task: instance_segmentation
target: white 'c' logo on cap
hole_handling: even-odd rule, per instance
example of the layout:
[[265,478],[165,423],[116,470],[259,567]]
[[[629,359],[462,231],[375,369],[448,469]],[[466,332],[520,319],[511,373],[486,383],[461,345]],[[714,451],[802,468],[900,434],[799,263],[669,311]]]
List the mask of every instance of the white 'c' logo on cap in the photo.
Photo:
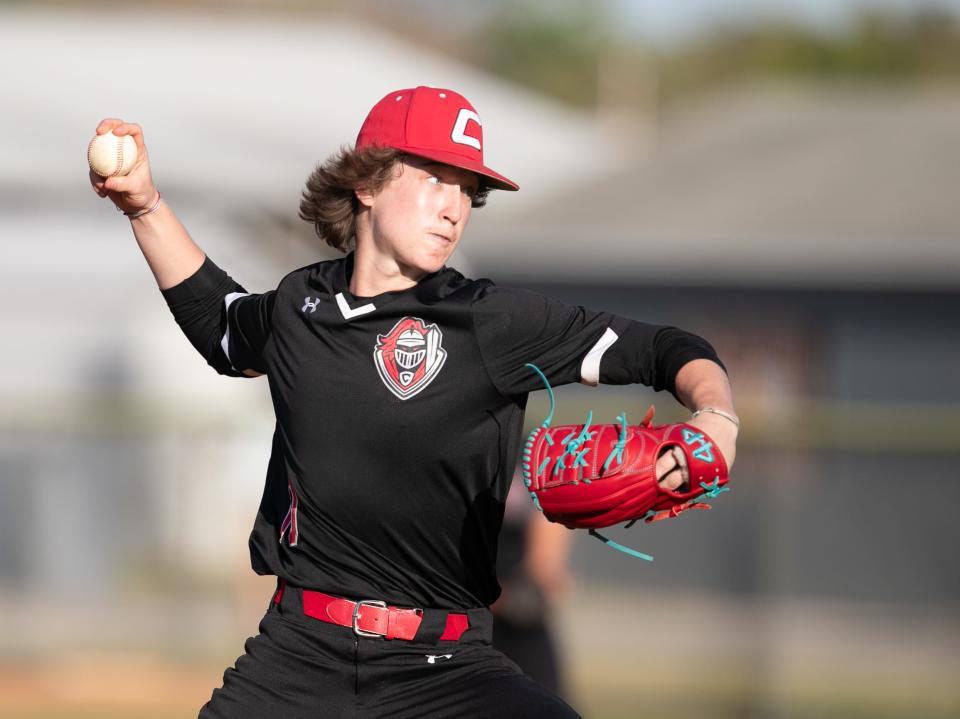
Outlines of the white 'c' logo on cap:
[[477,113],[471,110],[464,108],[459,111],[451,136],[453,142],[470,146],[481,152],[481,143],[479,138],[466,134],[465,132],[468,122],[472,120],[482,127],[482,124]]

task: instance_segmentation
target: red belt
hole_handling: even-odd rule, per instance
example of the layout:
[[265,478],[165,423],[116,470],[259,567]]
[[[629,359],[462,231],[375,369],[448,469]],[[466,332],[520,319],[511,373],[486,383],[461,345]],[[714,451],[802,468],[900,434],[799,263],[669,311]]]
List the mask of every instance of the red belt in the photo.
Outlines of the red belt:
[[[329,595],[316,591],[302,589],[303,614],[322,621],[352,628],[358,636],[411,640],[415,637],[421,623],[423,610],[393,607],[380,600],[364,600],[354,601]],[[445,628],[439,639],[456,642],[469,627],[468,615],[448,613]],[[274,604],[280,604],[286,584],[282,581],[274,597]]]

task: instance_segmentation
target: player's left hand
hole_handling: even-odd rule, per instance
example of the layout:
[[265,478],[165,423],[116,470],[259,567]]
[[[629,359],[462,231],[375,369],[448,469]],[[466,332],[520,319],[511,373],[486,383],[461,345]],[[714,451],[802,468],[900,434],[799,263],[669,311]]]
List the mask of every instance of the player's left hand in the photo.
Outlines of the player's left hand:
[[[739,430],[733,422],[719,415],[708,412],[704,412],[686,423],[702,430],[714,442],[727,464],[728,469],[733,467],[736,454],[736,442]],[[658,483],[664,489],[675,490],[685,486],[689,477],[683,452],[669,450],[658,458],[656,468]]]

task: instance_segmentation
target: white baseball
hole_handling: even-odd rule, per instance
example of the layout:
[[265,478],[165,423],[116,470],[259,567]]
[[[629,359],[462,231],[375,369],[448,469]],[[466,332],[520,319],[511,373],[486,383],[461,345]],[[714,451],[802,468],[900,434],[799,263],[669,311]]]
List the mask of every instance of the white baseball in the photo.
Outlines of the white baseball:
[[124,175],[129,173],[137,159],[137,144],[131,135],[117,136],[111,131],[104,134],[95,136],[91,141],[88,147],[88,162],[91,169],[100,176],[105,177]]

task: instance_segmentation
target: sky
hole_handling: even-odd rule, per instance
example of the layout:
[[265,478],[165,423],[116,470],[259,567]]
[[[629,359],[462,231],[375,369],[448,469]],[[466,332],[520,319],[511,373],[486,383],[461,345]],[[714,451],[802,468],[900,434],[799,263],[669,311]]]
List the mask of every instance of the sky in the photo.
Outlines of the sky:
[[942,8],[960,16],[960,0],[525,0],[521,3],[511,0],[491,0],[479,3],[474,0],[372,0],[391,4],[392,8],[407,6],[421,10],[434,11],[456,9],[460,14],[460,21],[469,24],[483,23],[506,8],[525,14],[523,8],[539,16],[572,13],[577,16],[602,3],[606,8],[606,13],[620,31],[660,44],[668,44],[699,35],[718,23],[745,23],[787,19],[807,23],[825,29],[840,29],[861,11],[874,10],[903,13],[923,8]]
[[960,14],[960,0],[676,0],[670,1],[648,0],[610,0],[614,12],[633,31],[643,36],[662,41],[678,40],[696,34],[712,24],[725,21],[751,19],[761,20],[766,17],[796,19],[825,27],[840,26],[860,9],[881,9],[903,12],[924,7],[941,7]]

